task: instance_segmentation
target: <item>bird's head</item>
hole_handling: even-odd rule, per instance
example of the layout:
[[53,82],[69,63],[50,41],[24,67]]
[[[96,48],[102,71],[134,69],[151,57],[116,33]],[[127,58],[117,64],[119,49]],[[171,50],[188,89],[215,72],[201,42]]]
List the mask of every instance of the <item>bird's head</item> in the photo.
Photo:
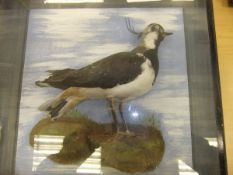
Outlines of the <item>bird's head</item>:
[[140,44],[146,48],[151,49],[157,48],[159,46],[160,42],[164,40],[165,37],[172,34],[173,33],[167,32],[166,32],[162,26],[160,24],[152,23],[153,24],[149,24],[139,35],[141,41]]
[[159,45],[161,41],[163,41],[166,36],[171,35],[173,34],[169,32],[166,32],[164,28],[159,24],[153,23],[149,24],[142,32],[136,32],[131,24],[130,19],[127,19],[126,22],[128,30],[132,33],[138,35],[138,36],[140,39],[140,46],[144,47],[148,49],[153,49],[158,48]]

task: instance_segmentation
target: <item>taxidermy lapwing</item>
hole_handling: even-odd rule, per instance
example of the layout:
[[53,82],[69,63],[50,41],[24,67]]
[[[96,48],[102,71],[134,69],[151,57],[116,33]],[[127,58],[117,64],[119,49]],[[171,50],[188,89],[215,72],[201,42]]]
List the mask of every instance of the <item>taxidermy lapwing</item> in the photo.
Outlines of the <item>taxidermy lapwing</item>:
[[136,32],[131,24],[129,19],[126,19],[126,26],[131,33],[137,34],[140,40],[138,46],[131,51],[127,52],[121,52],[113,54],[89,65],[80,69],[68,69],[48,71],[52,74],[46,79],[42,81],[37,81],[36,84],[41,87],[46,87],[50,86],[65,90],[53,99],[48,101],[40,106],[39,109],[43,111],[47,111],[52,119],[56,119],[63,116],[69,111],[82,101],[90,99],[107,99],[109,102],[115,128],[113,129],[118,129],[118,124],[116,116],[115,104],[117,103],[124,126],[128,133],[128,129],[122,113],[122,103],[143,95],[149,91],[152,87],[154,85],[159,68],[158,51],[158,47],[167,35],[171,35],[172,33],[165,32],[164,28],[160,25],[155,23],[150,24],[141,32]]

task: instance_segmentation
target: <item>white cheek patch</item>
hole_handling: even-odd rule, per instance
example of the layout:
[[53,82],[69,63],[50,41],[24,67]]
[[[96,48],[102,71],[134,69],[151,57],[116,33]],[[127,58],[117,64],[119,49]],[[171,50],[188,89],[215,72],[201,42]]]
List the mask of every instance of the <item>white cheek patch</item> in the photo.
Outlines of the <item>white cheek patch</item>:
[[158,33],[152,32],[154,33],[148,33],[143,39],[143,44],[146,48],[150,49],[154,49],[156,47],[155,42],[157,39],[158,41]]

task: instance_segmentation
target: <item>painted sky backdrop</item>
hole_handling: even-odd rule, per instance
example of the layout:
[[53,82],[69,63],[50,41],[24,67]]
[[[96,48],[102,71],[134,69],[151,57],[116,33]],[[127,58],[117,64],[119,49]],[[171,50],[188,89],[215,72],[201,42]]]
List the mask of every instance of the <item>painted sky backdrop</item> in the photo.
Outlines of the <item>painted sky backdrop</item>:
[[[153,172],[146,173],[144,174],[166,175],[179,174],[179,161],[184,162],[188,166],[192,166],[192,155],[190,127],[190,118],[188,92],[188,88],[183,18],[182,9],[178,8],[123,8],[119,9],[111,8],[106,9],[54,9],[32,10],[30,12],[26,48],[26,55],[24,68],[20,110],[18,140],[16,163],[16,171],[18,175],[40,174],[40,168],[49,172],[53,166],[60,173],[62,168],[50,162],[46,163],[46,168],[42,163],[37,167],[35,172],[32,172],[34,157],[33,149],[28,145],[28,138],[31,128],[45,115],[37,109],[42,103],[58,94],[60,90],[52,88],[40,88],[35,85],[35,81],[45,79],[48,75],[47,70],[61,69],[66,68],[80,68],[116,52],[129,51],[138,45],[138,38],[134,35],[128,32],[124,20],[125,17],[130,17],[134,25],[135,31],[142,31],[149,23],[158,23],[162,25],[166,31],[175,33],[167,37],[161,44],[159,51],[160,70],[155,84],[152,90],[147,94],[124,105],[124,112],[128,122],[135,123],[139,122],[145,115],[155,114],[156,120],[158,120],[165,140],[166,148],[164,157],[159,167]],[[106,108],[106,102],[103,100],[91,100],[80,104],[77,109],[86,114],[92,119],[98,122],[111,122],[111,118]],[[73,174],[75,167],[71,167],[67,166],[67,174]],[[113,171],[117,174],[124,174],[117,171]],[[109,174],[106,169],[106,173],[103,174]]]

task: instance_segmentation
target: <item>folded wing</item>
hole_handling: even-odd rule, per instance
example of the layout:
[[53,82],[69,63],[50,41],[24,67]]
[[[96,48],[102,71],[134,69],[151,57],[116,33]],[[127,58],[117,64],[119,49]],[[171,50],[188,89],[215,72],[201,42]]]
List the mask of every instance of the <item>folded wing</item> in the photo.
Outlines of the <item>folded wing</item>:
[[64,89],[71,87],[98,87],[106,89],[107,88],[111,88],[119,84],[124,84],[129,82],[135,79],[141,72],[141,64],[146,60],[142,57],[141,57],[134,53],[130,52],[119,52],[121,53],[114,54],[80,69],[68,69],[49,71],[52,74],[48,78],[43,81],[37,81],[36,84],[39,85],[46,84],[53,87]]

